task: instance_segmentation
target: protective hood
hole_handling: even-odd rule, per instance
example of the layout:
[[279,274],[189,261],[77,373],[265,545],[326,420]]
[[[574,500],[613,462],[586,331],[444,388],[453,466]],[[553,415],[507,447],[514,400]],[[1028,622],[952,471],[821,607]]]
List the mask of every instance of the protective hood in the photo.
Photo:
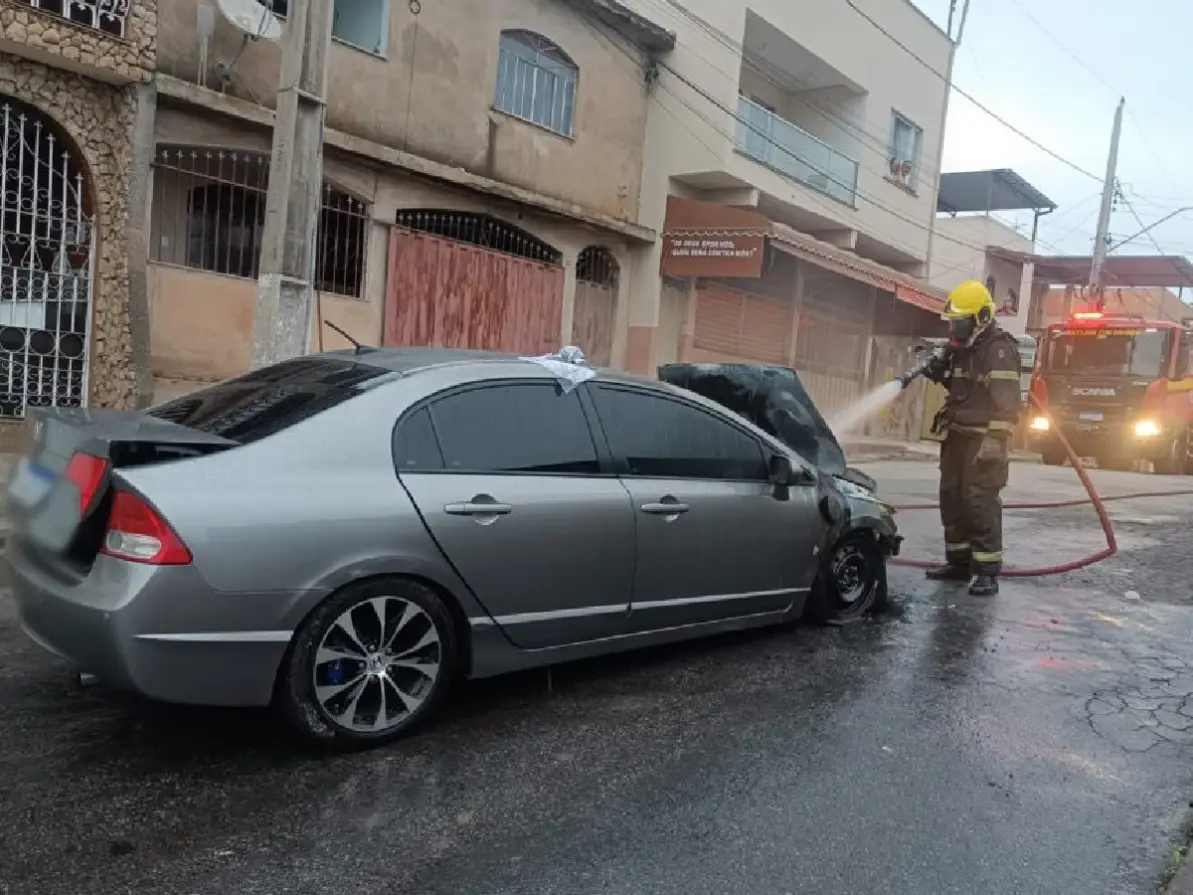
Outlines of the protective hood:
[[821,471],[832,476],[842,476],[847,472],[844,452],[794,370],[776,366],[740,364],[689,364],[677,363],[658,367],[658,379],[699,394],[733,411],[776,438]]

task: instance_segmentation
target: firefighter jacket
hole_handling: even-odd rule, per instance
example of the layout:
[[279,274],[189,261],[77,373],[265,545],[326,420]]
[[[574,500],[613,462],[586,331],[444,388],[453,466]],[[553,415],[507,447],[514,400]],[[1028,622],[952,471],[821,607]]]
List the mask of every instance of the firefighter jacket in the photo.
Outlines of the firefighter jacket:
[[994,323],[977,336],[973,345],[954,350],[950,365],[939,379],[948,391],[940,422],[951,431],[1011,438],[1019,419],[1022,407],[1021,386],[1021,360],[1017,340]]

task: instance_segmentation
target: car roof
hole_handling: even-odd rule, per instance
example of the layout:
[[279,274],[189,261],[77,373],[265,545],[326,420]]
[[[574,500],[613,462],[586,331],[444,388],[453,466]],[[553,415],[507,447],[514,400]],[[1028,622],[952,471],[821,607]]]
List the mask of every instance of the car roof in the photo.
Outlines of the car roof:
[[[389,348],[368,348],[358,353],[353,349],[347,349],[325,352],[321,356],[338,359],[347,358],[388,371],[406,374],[447,366],[508,362],[521,364],[526,363],[525,356],[508,353],[481,350],[428,347],[393,347]],[[667,384],[651,378],[602,367],[594,367],[601,381],[644,385],[669,391]]]

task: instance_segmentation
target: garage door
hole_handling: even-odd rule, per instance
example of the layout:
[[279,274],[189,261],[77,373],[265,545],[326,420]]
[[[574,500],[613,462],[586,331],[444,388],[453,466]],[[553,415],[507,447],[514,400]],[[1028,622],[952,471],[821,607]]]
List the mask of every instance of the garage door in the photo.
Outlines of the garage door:
[[785,365],[788,361],[793,312],[792,305],[713,285],[701,285],[697,290],[693,335],[693,361],[736,361]]
[[400,212],[399,224],[391,229],[383,344],[390,346],[427,346],[479,349],[529,354],[547,353],[560,348],[564,271],[554,248],[489,216],[442,212]]

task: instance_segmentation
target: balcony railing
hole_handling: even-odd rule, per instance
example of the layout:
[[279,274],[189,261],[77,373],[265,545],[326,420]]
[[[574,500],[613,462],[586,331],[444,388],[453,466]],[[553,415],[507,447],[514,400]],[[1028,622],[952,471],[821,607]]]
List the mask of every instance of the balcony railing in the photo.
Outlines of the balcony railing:
[[130,0],[15,0],[18,4],[42,11],[119,38],[125,37],[126,22],[129,16]]
[[855,204],[859,163],[767,109],[743,96],[739,96],[736,147],[744,155],[770,167],[787,177],[850,205]]

